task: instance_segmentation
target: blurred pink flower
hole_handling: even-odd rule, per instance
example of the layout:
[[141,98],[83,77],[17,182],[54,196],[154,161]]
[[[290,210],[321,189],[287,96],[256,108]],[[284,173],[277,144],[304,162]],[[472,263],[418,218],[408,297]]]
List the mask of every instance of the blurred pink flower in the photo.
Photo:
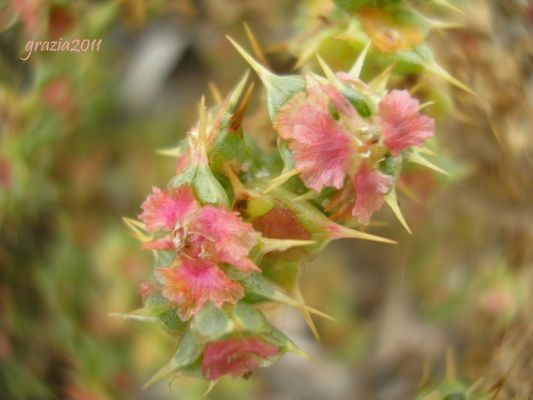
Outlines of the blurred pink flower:
[[221,307],[225,303],[230,303],[235,304],[244,294],[243,288],[237,283],[230,280],[224,274],[214,263],[202,260],[183,258],[179,266],[167,268],[162,268],[158,270],[162,278],[163,284],[162,294],[169,300],[177,304],[177,310],[178,314],[182,320],[188,320],[201,309],[207,301],[212,301],[217,307]]
[[368,224],[373,213],[381,208],[384,200],[384,196],[389,190],[393,182],[392,177],[381,172],[377,169],[369,169],[366,164],[362,164],[357,173],[352,180],[353,187],[356,193],[356,201],[351,213],[356,217],[361,224]]
[[62,115],[66,118],[74,114],[76,110],[76,98],[73,86],[69,79],[65,75],[52,80],[44,86],[41,96],[44,103],[57,113]]
[[385,95],[379,105],[379,110],[380,124],[383,136],[384,143],[394,157],[402,151],[411,146],[417,146],[423,143],[423,141],[433,136],[435,124],[432,118],[420,114],[419,109],[419,101],[411,96],[406,90],[393,90]]
[[2,187],[7,188],[11,186],[12,182],[12,170],[9,161],[3,158],[0,158],[0,187]]
[[11,5],[15,11],[19,14],[24,26],[25,31],[28,35],[32,34],[36,27],[38,22],[38,13],[41,6],[38,2],[30,0],[11,0]]
[[241,377],[252,369],[258,366],[258,358],[267,359],[277,354],[278,350],[276,346],[265,342],[257,337],[251,337],[247,338],[232,338],[206,344],[201,369],[202,373],[208,380],[216,380],[223,375],[230,374],[234,378]]

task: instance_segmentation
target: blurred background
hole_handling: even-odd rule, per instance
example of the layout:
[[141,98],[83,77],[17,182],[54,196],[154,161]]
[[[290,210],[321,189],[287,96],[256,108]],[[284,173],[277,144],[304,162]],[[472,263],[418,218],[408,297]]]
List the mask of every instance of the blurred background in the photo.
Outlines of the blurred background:
[[[141,387],[168,359],[177,344],[156,326],[110,318],[109,312],[126,312],[142,306],[137,285],[151,275],[152,261],[122,224],[122,216],[135,217],[152,185],[164,186],[174,174],[176,160],[156,154],[157,150],[174,147],[196,120],[196,106],[203,93],[213,105],[218,90],[224,95],[248,69],[225,38],[228,34],[250,48],[243,22],[252,28],[273,71],[288,73],[298,64],[313,70],[315,62],[308,51],[318,51],[336,69],[350,68],[362,46],[355,40],[339,40],[336,21],[345,17],[329,0],[297,1],[196,0],[60,1],[1,0],[0,4],[0,399],[202,399],[208,384],[185,378]],[[465,399],[470,398],[533,399],[533,4],[526,0],[474,0],[453,2],[464,12],[451,12],[448,19],[456,22],[454,29],[435,29],[426,37],[438,65],[476,92],[475,96],[450,84],[431,68],[396,68],[391,85],[410,88],[420,99],[434,101],[427,111],[437,119],[438,163],[450,172],[450,177],[412,166],[403,171],[401,206],[414,234],[407,234],[388,209],[378,213],[375,224],[378,232],[400,242],[396,247],[352,240],[335,243],[307,266],[302,291],[308,303],[336,317],[338,322],[316,320],[322,341],[316,343],[299,314],[289,308],[272,311],[273,322],[315,359],[307,361],[288,355],[271,369],[258,371],[248,380],[222,379],[206,399],[332,400],[371,399]],[[102,39],[99,52],[34,52],[27,61],[21,61],[28,40],[55,40],[59,38]],[[244,129],[268,147],[276,138],[267,121],[261,89],[257,89]],[[383,65],[371,62],[363,73],[374,77]]]

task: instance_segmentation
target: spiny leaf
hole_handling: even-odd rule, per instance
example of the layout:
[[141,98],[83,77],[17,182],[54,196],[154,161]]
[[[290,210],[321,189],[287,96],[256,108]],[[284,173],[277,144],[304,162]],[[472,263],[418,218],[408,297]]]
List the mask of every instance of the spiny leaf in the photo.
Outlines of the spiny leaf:
[[245,59],[258,75],[267,90],[267,106],[270,119],[274,120],[278,111],[285,103],[287,101],[297,93],[303,91],[305,88],[305,83],[302,77],[293,75],[285,76],[279,76],[273,73],[259,63],[251,56],[238,44],[234,40],[227,36],[228,39],[241,55]]
[[200,355],[202,351],[202,347],[196,342],[190,330],[188,330],[183,336],[180,341],[180,343],[176,352],[169,362],[158,371],[153,376],[143,387],[147,387],[159,380],[178,370],[180,368],[188,365],[195,361]]
[[414,150],[408,154],[406,158],[408,161],[419,164],[438,172],[443,174],[449,177],[449,173],[432,163],[422,156],[415,150]]
[[291,178],[299,174],[300,173],[297,169],[293,169],[280,175],[271,181],[269,185],[263,192],[263,194],[266,194],[278,187],[282,185],[286,182]]
[[316,244],[316,242],[312,240],[305,240],[283,239],[279,239],[262,237],[260,240],[261,249],[260,252],[260,256],[275,251],[285,251],[291,248]]
[[320,193],[312,190],[310,190],[305,193],[295,198],[295,201],[305,201],[314,199],[320,197]]
[[391,191],[384,196],[384,200],[391,209],[399,221],[409,234],[413,234],[412,233],[405,219],[399,206],[397,198],[396,190],[394,187]]
[[261,63],[268,66],[268,63],[263,51],[262,50],[255,36],[249,26],[246,22],[243,23],[246,33],[246,34],[256,57]]
[[143,231],[145,228],[144,224],[136,220],[130,218],[124,217],[123,216],[123,221],[132,232],[134,237],[139,240],[143,242],[151,241],[152,237],[148,235]]
[[232,113],[238,105],[238,101],[242,94],[249,77],[249,70],[247,70],[241,79],[236,86],[232,91],[229,96],[228,107],[228,112]]
[[209,381],[209,385],[205,392],[204,392],[203,396],[206,397],[208,396],[218,382],[218,380],[211,380],[213,381]]
[[[319,333],[313,320],[311,314],[307,309],[301,307],[300,311],[301,311],[305,321],[313,335],[316,339],[318,341],[320,341]],[[294,290],[294,294],[297,301],[302,302],[300,303],[305,304],[305,302],[301,293],[300,287],[297,284]]]
[[316,57],[322,70],[329,81],[337,86],[342,86],[342,85],[332,69],[327,64],[322,58],[319,54],[316,54]]
[[218,86],[213,82],[209,82],[208,86],[215,102],[216,103],[221,103],[223,100],[223,96],[222,98],[221,92]]
[[288,341],[286,346],[288,351],[299,356],[300,357],[308,361],[313,361],[313,358],[297,346],[292,342]]
[[359,55],[356,61],[350,70],[349,73],[350,76],[355,79],[359,79],[362,70],[368,51],[371,46],[371,42],[370,39]]
[[108,316],[128,320],[132,320],[136,321],[145,322],[157,323],[158,321],[159,320],[155,317],[149,316],[145,316],[132,313],[122,313],[112,312],[108,314]]
[[386,89],[388,82],[388,81],[395,66],[395,64],[393,64],[388,67],[381,73],[369,83],[369,88],[370,87],[374,90],[379,93],[383,93]]
[[359,231],[341,225],[335,224],[329,226],[330,230],[332,239],[350,238],[366,240],[385,243],[392,244],[397,244],[397,242],[389,239]]
[[273,282],[262,275],[263,274],[253,273],[240,280],[247,292],[271,300],[281,303],[293,306],[294,308],[305,309],[312,313],[333,321],[336,319],[324,313],[306,305],[288,296]]
[[182,155],[184,151],[183,147],[181,145],[176,147],[168,149],[162,149],[156,150],[156,153],[160,155],[171,157],[176,157],[176,158]]

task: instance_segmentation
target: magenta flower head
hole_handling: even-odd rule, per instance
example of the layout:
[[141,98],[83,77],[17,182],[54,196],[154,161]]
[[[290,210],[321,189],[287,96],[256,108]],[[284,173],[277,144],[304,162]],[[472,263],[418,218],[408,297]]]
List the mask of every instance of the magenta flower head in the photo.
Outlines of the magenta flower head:
[[277,355],[278,351],[277,346],[268,343],[258,337],[249,337],[245,338],[231,338],[209,343],[206,345],[202,362],[201,367],[202,374],[209,380],[216,380],[224,375],[230,375],[234,378],[241,377],[245,375],[258,366],[261,360],[266,360]]
[[[410,96],[408,92],[395,90],[382,96],[366,84],[346,73],[328,73],[328,80],[310,75],[305,78],[305,90],[292,96],[280,107],[273,121],[280,137],[286,141],[294,162],[294,168],[305,185],[318,193],[327,186],[340,190],[351,186],[350,190],[355,190],[356,201],[351,213],[362,224],[368,224],[373,213],[381,208],[385,196],[393,187],[395,171],[380,171],[381,166],[389,156],[396,157],[413,146],[419,146],[433,135],[434,120],[419,113],[419,101]],[[346,183],[346,176],[351,182]]]
[[256,244],[260,234],[254,230],[251,224],[243,222],[238,213],[230,211],[224,208],[210,205],[202,207],[195,198],[192,190],[187,184],[180,187],[163,191],[155,187],[152,193],[143,204],[143,212],[139,217],[144,223],[148,232],[158,232],[157,238],[145,243],[144,248],[170,251],[174,251],[181,256],[217,263],[221,262],[230,264],[235,267],[244,271],[260,270],[248,257],[249,252]]
[[389,191],[393,181],[392,177],[381,172],[377,169],[370,170],[366,164],[362,164],[357,173],[353,178],[352,182],[356,195],[356,200],[352,211],[352,215],[356,216],[359,222],[366,225],[370,222],[371,217],[374,212],[380,209],[384,201],[383,196]]
[[207,301],[212,301],[216,306],[221,307],[225,303],[235,304],[239,299],[243,297],[244,292],[242,286],[226,277],[223,271],[214,263],[196,259],[183,258],[178,266],[169,268],[162,268],[158,270],[162,281],[162,295],[171,302],[177,304],[177,312],[181,319],[185,321],[189,319],[200,310]]
[[345,177],[350,167],[351,158],[355,148],[355,143],[345,128],[337,122],[328,110],[328,104],[336,104],[339,109],[344,111],[346,116],[351,117],[355,114],[346,111],[354,111],[349,104],[333,85],[322,85],[309,75],[307,81],[308,93],[299,93],[287,102],[279,111],[273,124],[282,138],[289,141],[289,148],[292,153],[297,170],[301,173],[301,178],[308,188],[318,191],[328,186],[339,189],[343,187]]
[[411,97],[407,91],[403,90],[393,90],[385,95],[379,105],[379,113],[380,125],[383,137],[383,141],[393,156],[396,156],[409,147],[421,145],[425,140],[432,137],[435,126],[434,120],[419,113],[419,101]]

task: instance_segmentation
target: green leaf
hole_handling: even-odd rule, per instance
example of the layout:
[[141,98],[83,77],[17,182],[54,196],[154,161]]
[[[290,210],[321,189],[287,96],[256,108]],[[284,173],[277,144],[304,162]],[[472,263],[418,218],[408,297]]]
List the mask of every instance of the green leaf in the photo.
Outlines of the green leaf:
[[170,188],[178,188],[185,184],[191,184],[195,176],[197,167],[195,166],[191,166],[184,171],[179,175],[175,176],[169,183],[167,186]]
[[305,90],[305,80],[300,76],[294,75],[280,76],[273,73],[259,63],[252,57],[238,44],[228,36],[227,38],[258,75],[267,91],[267,107],[271,121],[274,120],[280,108],[292,97],[296,94]]
[[195,176],[192,183],[193,189],[199,201],[203,204],[208,204],[223,205],[229,208],[229,199],[221,183],[217,180],[208,166],[198,166]]
[[178,334],[182,332],[186,326],[186,323],[182,321],[179,317],[175,308],[169,308],[159,314],[157,317],[162,326],[170,333],[174,334]]
[[291,98],[296,94],[305,90],[305,83],[302,77],[298,76],[280,76],[272,74],[264,84],[267,90],[267,105],[269,116],[272,122],[274,120],[280,108]]
[[211,302],[207,302],[204,306],[192,319],[191,328],[193,332],[201,337],[206,341],[210,341],[215,340],[229,333],[233,328],[233,323],[224,312]]
[[203,350],[203,346],[194,339],[192,332],[189,329],[182,337],[178,348],[175,354],[168,363],[155,374],[143,387],[146,387],[170,374],[195,362],[200,356]]
[[235,321],[244,331],[256,334],[266,331],[268,327],[266,320],[263,314],[250,305],[243,302],[238,302],[233,308],[233,316]]

